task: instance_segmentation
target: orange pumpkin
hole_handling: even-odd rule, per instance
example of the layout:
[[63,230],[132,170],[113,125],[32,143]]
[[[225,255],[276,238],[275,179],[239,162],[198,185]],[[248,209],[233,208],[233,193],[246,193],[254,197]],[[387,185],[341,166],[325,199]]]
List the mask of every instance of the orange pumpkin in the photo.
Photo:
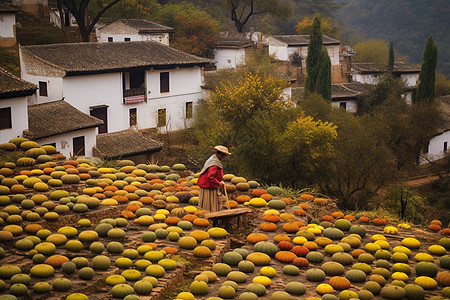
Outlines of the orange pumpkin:
[[285,223],[282,227],[283,231],[287,232],[288,233],[294,233],[298,232],[300,227],[295,223],[293,222],[288,222],[290,223]]
[[350,220],[348,221],[352,221],[356,220],[355,216],[351,215],[347,214],[349,215],[345,215],[344,218],[345,219]]
[[198,216],[201,215],[205,215],[207,212],[204,210],[198,210],[194,212],[194,215]]
[[370,222],[370,218],[366,216],[362,216],[359,218],[359,222],[363,223],[367,223]]
[[313,201],[316,203],[321,204],[325,203],[326,201],[326,199],[324,198],[315,198]]
[[66,262],[69,262],[69,260],[66,256],[57,254],[51,256],[46,259],[45,263],[53,267],[61,267],[62,264]]
[[303,194],[299,197],[304,201],[309,201],[315,198],[313,195],[307,194]]
[[353,250],[351,254],[353,258],[358,258],[360,254],[361,255],[363,253],[365,253],[365,250],[361,249],[356,249],[354,250]]
[[285,202],[288,206],[289,205],[293,203],[293,199],[291,198],[281,198],[281,201]]
[[53,168],[44,168],[43,170],[44,174],[49,175],[56,170]]
[[188,221],[192,223],[194,220],[198,218],[196,215],[192,214],[188,214],[184,215],[182,219],[186,221]]
[[334,212],[332,213],[332,217],[336,219],[343,218],[344,218],[345,215],[343,215],[345,214],[339,211]]
[[330,215],[325,215],[321,217],[322,221],[325,221],[332,222],[334,218]]
[[307,210],[308,209],[308,205],[305,203],[299,203],[298,206],[304,210]]
[[129,202],[128,198],[124,196],[120,195],[116,195],[111,198],[115,200],[119,203],[124,203]]
[[258,197],[259,197],[264,194],[267,194],[267,191],[263,189],[254,189],[251,194],[253,195],[251,196]]
[[260,225],[260,229],[264,231],[271,232],[273,232],[277,230],[277,225],[275,223],[269,222],[265,222]]
[[329,280],[329,284],[335,289],[340,290],[344,290],[350,288],[351,284],[349,280],[346,278],[342,276],[334,276]]
[[450,235],[450,228],[443,228],[442,230],[442,234],[443,233],[447,235]]
[[176,225],[180,220],[180,218],[173,216],[169,216],[171,217],[167,217],[165,220],[165,223],[171,225]]
[[209,226],[210,222],[206,219],[202,218],[198,218],[193,221],[194,226],[195,225],[201,227],[205,227]]
[[437,224],[430,224],[428,227],[429,230],[436,232],[441,230],[441,226],[440,226]]
[[243,203],[248,202],[252,199],[247,195],[241,195],[237,197],[236,200],[239,203]]
[[88,174],[86,173],[82,173],[80,174],[79,175],[79,176],[81,180],[87,180],[91,178],[92,177]]
[[100,200],[104,199],[106,198],[105,194],[101,193],[96,193],[93,195],[91,196],[94,197]]
[[305,223],[301,222],[303,221],[298,220],[296,221],[294,221],[292,222],[299,226],[299,228],[305,226]]
[[77,169],[73,168],[69,168],[64,171],[68,174],[77,174],[78,176],[79,172]]
[[436,280],[439,284],[445,287],[450,286],[450,271],[442,271],[437,273]]
[[278,223],[280,221],[280,217],[276,215],[272,214],[268,214],[264,216],[263,220],[266,222]]
[[147,245],[151,247],[152,247],[153,250],[157,249],[158,246],[154,243],[152,242],[148,242],[150,243],[145,243],[145,245]]
[[267,194],[263,194],[259,197],[267,201],[269,201],[274,197],[270,194],[266,193]]
[[80,164],[76,161],[74,160],[67,160],[65,161],[64,161],[63,165],[71,165],[75,167],[76,167]]
[[151,179],[149,183],[153,185],[157,183],[163,183],[164,181],[158,178],[154,178],[156,179]]
[[279,249],[281,250],[290,251],[293,247],[292,243],[288,241],[280,241],[278,244]]
[[135,214],[131,211],[127,210],[125,210],[121,212],[121,215],[126,218],[129,219],[131,219],[135,217]]
[[177,248],[166,246],[168,247],[164,247],[162,250],[166,252],[166,254],[175,254],[179,251],[178,250]]
[[235,208],[239,205],[238,204],[236,201],[232,200],[229,200],[231,201],[228,201],[229,207],[231,208]]
[[128,210],[134,213],[140,208],[142,208],[138,205],[128,205],[126,209],[127,210]]
[[21,175],[25,175],[30,177],[34,175],[33,174],[30,170],[22,170],[18,173]]
[[383,226],[387,224],[387,220],[382,218],[374,218],[372,222],[376,225]]
[[290,251],[297,255],[299,257],[304,257],[310,252],[309,249],[303,246],[302,246],[296,245],[298,246],[294,246]]
[[295,209],[294,211],[294,215],[303,216],[307,213],[302,209]]
[[66,170],[71,168],[75,168],[75,166],[71,165],[63,165],[63,166]]
[[253,244],[256,244],[257,242],[264,241],[268,241],[268,239],[267,235],[260,233],[252,233],[247,236],[247,241]]
[[151,204],[154,200],[153,198],[146,196],[142,197],[138,200],[142,203],[145,204]]
[[301,268],[305,268],[309,266],[309,262],[306,258],[302,257],[299,257],[295,258],[292,262],[292,264],[296,266]]
[[125,197],[130,201],[139,200],[139,195],[136,194],[131,192],[132,193],[129,193],[125,194]]
[[24,231],[30,234],[35,234],[40,230],[44,228],[39,224],[36,224],[32,223],[27,225],[26,225],[24,229]]
[[283,235],[279,234],[279,235],[274,236],[273,241],[274,239],[274,242],[278,243],[282,241],[286,241],[290,242],[291,240],[287,235]]
[[430,224],[435,224],[440,226],[441,228],[443,226],[442,222],[439,220],[435,219],[431,221]]
[[115,186],[106,186],[104,189],[104,191],[110,191],[114,192],[118,190],[119,189]]
[[280,251],[275,254],[275,259],[276,259],[281,262],[286,263],[292,263],[297,257],[295,254],[289,251]]

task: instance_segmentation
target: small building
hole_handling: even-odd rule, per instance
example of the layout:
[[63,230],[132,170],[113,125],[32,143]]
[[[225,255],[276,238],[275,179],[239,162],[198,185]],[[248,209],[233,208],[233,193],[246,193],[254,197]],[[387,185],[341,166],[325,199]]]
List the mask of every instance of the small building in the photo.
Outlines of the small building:
[[39,143],[41,145],[53,145],[59,152],[67,157],[74,156],[92,156],[94,147],[96,142],[96,135],[97,127],[103,124],[103,121],[82,112],[63,100],[55,101],[32,105],[28,106],[28,124],[29,130],[24,132],[24,136]]
[[96,30],[98,42],[113,42],[136,41],[155,41],[163,44],[169,46],[169,34],[173,32],[173,28],[166,26],[144,19],[121,19]]
[[153,155],[162,149],[163,144],[155,140],[146,137],[140,133],[133,127],[125,130],[111,133],[106,133],[97,135],[96,142],[96,146],[94,149],[94,156],[106,159],[128,159],[133,160],[136,164],[143,163],[153,162]]
[[[357,82],[371,84],[376,84],[379,82],[379,78],[386,72],[386,65],[382,65],[375,63],[366,62],[364,63],[352,63],[351,67],[352,77],[352,81]],[[419,76],[420,72],[420,68],[413,65],[407,64],[403,62],[395,62],[394,65],[393,74],[394,76],[402,79],[405,83],[407,87],[415,87],[417,83]]]
[[440,102],[442,113],[443,113],[444,121],[441,127],[436,135],[431,139],[426,147],[421,151],[421,155],[420,164],[425,164],[431,161],[435,161],[445,157],[448,153],[450,145],[450,95],[438,97],[438,99]]
[[27,107],[28,99],[37,91],[37,86],[29,82],[23,80],[11,74],[0,67],[0,143],[4,143],[16,137],[22,136],[24,130],[28,130],[28,114]]
[[194,108],[199,100],[204,98],[203,86],[204,66],[210,64],[212,60],[195,56],[153,41],[139,42],[93,43],[69,43],[49,45],[20,46],[21,73],[23,78],[38,85],[39,89],[33,103],[36,104],[63,99],[82,112],[100,118],[104,123],[99,128],[98,133],[121,131],[136,125],[138,129],[155,128],[164,131],[179,130],[190,126],[193,121]]
[[[310,37],[309,35],[276,35],[268,37],[268,42],[269,54],[274,56],[277,59],[283,61],[288,61],[296,64],[303,68],[305,75],[306,73],[306,58],[308,54],[308,48]],[[347,78],[343,78],[340,61],[340,41],[329,37],[325,35],[322,36],[323,46],[326,46],[331,63],[332,83],[338,83],[347,82]]]
[[5,48],[12,47],[16,46],[17,41],[16,38],[16,20],[15,15],[18,10],[17,7],[11,5],[6,3],[0,3],[0,46]]
[[358,111],[358,98],[364,93],[367,88],[365,84],[360,83],[356,82],[351,83],[333,84],[332,87],[332,107],[345,109],[347,111],[355,115]]
[[231,68],[235,70],[237,66],[245,64],[246,60],[251,54],[255,46],[261,38],[260,33],[258,38],[257,33],[238,33],[222,32],[219,37],[219,39],[214,51],[215,56],[214,59],[216,62],[216,70]]

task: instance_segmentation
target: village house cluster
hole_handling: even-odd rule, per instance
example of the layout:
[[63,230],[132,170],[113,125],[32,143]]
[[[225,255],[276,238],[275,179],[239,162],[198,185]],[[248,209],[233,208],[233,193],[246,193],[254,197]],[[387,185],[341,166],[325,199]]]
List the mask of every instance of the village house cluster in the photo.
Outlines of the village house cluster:
[[[21,79],[0,68],[0,141],[5,142],[17,136],[29,137],[42,144],[53,144],[58,151],[67,156],[74,155],[113,157],[120,150],[121,157],[138,156],[144,161],[153,153],[161,149],[161,143],[139,134],[139,130],[153,128],[164,131],[173,131],[190,127],[193,123],[196,106],[201,99],[207,98],[208,91],[204,88],[204,77],[211,71],[242,66],[255,49],[267,47],[269,54],[285,64],[279,69],[292,84],[285,92],[288,98],[303,93],[299,79],[306,74],[305,62],[309,40],[309,35],[278,35],[267,37],[258,32],[238,33],[222,32],[214,53],[214,59],[198,57],[170,47],[169,36],[173,29],[147,20],[118,20],[109,24],[97,24],[96,33],[98,42],[19,46]],[[357,99],[364,91],[365,85],[377,83],[384,70],[378,65],[370,63],[352,63],[353,50],[335,39],[323,35],[323,43],[330,57],[332,72],[332,106],[342,108],[351,113],[357,113]],[[76,22],[69,12],[62,10],[63,15],[45,0],[27,1],[15,0],[19,6],[0,5],[0,47],[10,47],[16,45],[15,16],[19,8],[48,19],[57,26],[76,27]],[[406,101],[411,101],[411,95],[417,84],[420,68],[397,61],[394,66],[394,75],[402,79],[407,87],[404,94]],[[450,133],[450,126],[448,121],[445,126],[424,150],[430,159],[436,159],[445,155]],[[449,110],[450,100],[443,97],[443,109]]]

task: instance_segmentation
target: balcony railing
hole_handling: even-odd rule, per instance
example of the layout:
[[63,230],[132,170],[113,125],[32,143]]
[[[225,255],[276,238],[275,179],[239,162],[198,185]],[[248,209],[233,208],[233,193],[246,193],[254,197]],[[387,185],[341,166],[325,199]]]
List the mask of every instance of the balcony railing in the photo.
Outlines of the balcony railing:
[[146,87],[138,87],[140,88],[135,88],[131,89],[123,90],[123,103],[127,104],[131,103],[135,103],[146,102],[147,100],[146,91]]

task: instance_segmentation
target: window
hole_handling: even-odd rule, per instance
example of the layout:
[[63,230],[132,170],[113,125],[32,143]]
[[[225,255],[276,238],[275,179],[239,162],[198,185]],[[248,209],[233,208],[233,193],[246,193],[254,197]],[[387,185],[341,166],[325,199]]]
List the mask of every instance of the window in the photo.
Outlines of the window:
[[67,26],[71,26],[71,16],[69,11],[64,11],[64,25]]
[[447,152],[448,148],[448,146],[447,142],[448,141],[444,142],[444,147],[443,152]]
[[43,81],[39,81],[39,96],[47,97],[48,95],[47,86],[47,82]]
[[124,40],[125,42],[130,41],[131,41],[131,38],[124,38]]
[[98,133],[100,134],[109,132],[108,131],[108,125],[107,110],[108,106],[104,105],[103,106],[93,107],[90,108],[90,115],[99,119],[103,121],[103,124],[99,126],[98,127]]
[[164,108],[165,109],[160,109],[158,110],[158,114],[157,127],[167,126],[166,125],[166,109]]
[[339,105],[339,107],[344,109],[345,111],[346,109],[347,103],[345,102],[340,102]]
[[136,126],[137,124],[137,108],[133,108],[129,109],[129,117],[130,127],[132,126]]
[[8,129],[12,128],[12,122],[11,107],[7,107],[5,108],[0,108],[0,129]]
[[124,72],[123,75],[123,89],[125,90],[134,89],[138,88],[145,87],[145,71],[143,70],[136,70],[138,71]]
[[189,119],[193,117],[193,102],[186,102],[186,119]]
[[165,93],[169,92],[169,72],[161,72],[160,75],[160,93]]
[[77,137],[73,138],[73,151],[74,151],[73,155],[76,156],[80,156],[85,155],[85,140],[84,136],[79,136],[81,137]]
[[113,37],[108,37],[108,42],[113,42]]

